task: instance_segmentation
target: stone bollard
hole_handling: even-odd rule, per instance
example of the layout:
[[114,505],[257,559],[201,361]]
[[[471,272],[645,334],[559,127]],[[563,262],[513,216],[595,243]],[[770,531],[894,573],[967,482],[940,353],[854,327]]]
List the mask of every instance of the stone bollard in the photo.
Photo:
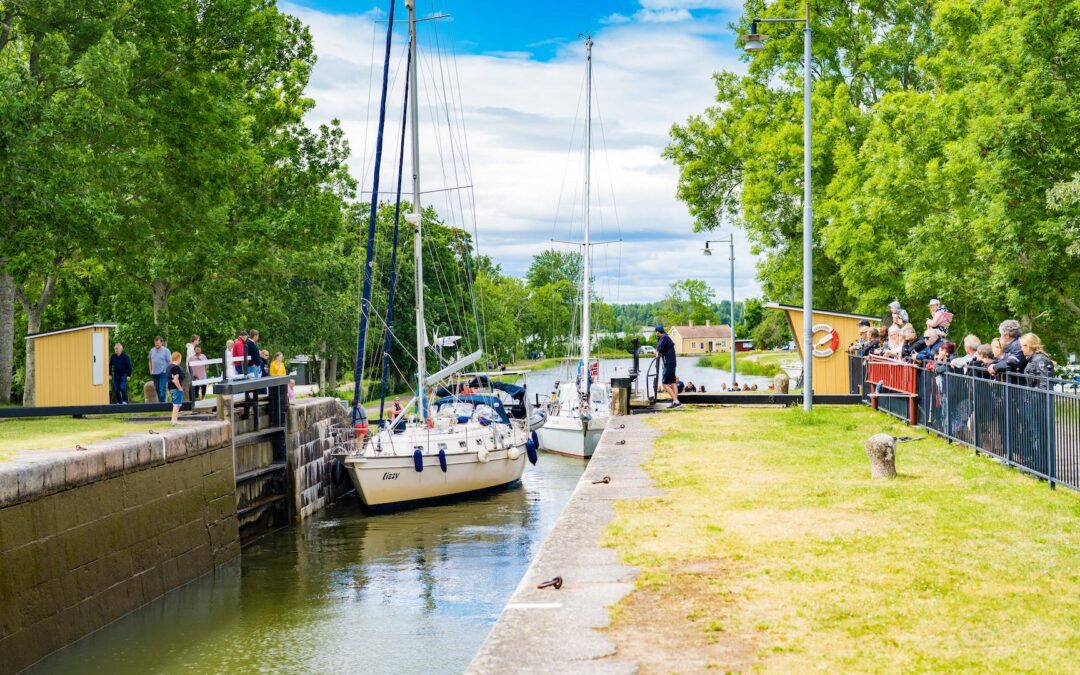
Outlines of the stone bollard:
[[156,386],[152,380],[145,383],[143,388],[144,402],[147,403],[159,403]]
[[789,394],[790,378],[786,373],[782,372],[774,376],[773,385],[774,393],[779,394]]
[[895,457],[896,438],[887,434],[876,434],[866,441],[866,451],[870,462],[872,478],[896,478]]

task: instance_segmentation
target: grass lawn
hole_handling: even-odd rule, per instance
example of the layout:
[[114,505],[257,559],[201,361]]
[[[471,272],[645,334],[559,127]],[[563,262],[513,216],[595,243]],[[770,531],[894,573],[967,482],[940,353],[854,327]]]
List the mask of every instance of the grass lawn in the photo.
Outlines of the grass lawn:
[[637,590],[616,606],[612,632],[621,654],[640,659],[645,672],[706,669],[788,672],[812,668],[821,671],[1072,671],[1080,642],[1080,496],[1066,490],[1051,491],[1043,484],[936,438],[898,445],[898,479],[871,481],[863,443],[871,434],[924,435],[862,407],[819,407],[809,416],[800,409],[744,408],[693,410],[655,416],[652,421],[662,433],[647,469],[667,495],[618,504],[618,517],[607,529],[606,542],[642,571]]
[[85,445],[93,442],[122,436],[128,433],[146,429],[147,427],[133,425],[120,419],[102,417],[96,418],[76,419],[68,417],[55,417],[53,418],[28,418],[0,420],[0,461],[7,461],[13,458],[16,452],[38,450],[54,450],[74,447],[76,444]]
[[[782,372],[782,364],[789,361],[798,361],[798,353],[789,351],[751,351],[736,353],[736,366],[737,372],[749,375],[772,377]],[[697,365],[728,370],[730,366],[730,353],[716,353],[702,356]]]

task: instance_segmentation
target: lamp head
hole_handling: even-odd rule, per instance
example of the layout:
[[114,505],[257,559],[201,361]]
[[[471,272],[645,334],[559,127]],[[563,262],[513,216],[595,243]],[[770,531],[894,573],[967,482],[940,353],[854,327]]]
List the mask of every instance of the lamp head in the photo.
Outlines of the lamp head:
[[709,242],[706,242],[705,245],[704,249],[702,251],[703,255],[707,256],[711,256],[712,255],[712,251],[709,247]]
[[744,50],[749,53],[756,53],[764,50],[764,43],[767,37],[758,33],[757,28],[757,20],[752,20],[749,33],[741,38]]

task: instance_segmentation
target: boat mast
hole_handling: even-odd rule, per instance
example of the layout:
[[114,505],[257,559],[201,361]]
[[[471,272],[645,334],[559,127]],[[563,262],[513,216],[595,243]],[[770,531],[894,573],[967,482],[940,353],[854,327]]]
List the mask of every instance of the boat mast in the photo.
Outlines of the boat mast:
[[586,100],[587,106],[586,129],[585,176],[584,194],[585,198],[583,252],[582,315],[582,332],[581,355],[583,367],[583,376],[580,382],[581,391],[588,395],[590,380],[590,311],[591,307],[590,286],[590,192],[592,129],[591,108],[592,72],[592,60],[591,55],[593,43],[591,36],[586,36],[586,51],[587,85]]
[[417,80],[418,62],[416,56],[416,33],[415,0],[405,0],[409,15],[409,56],[412,66],[409,73],[411,144],[412,165],[413,211],[406,220],[414,226],[414,248],[416,308],[416,331],[418,403],[419,418],[422,423],[426,416],[426,332],[424,314],[424,295],[422,253],[422,209],[420,199],[419,167],[420,161],[418,123],[418,91]]

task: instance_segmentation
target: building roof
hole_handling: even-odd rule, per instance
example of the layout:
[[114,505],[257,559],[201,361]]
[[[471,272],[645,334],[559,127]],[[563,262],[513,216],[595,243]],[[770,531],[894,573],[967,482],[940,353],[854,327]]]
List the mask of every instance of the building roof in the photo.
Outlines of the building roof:
[[[878,316],[825,310],[815,308],[812,313],[825,315],[864,319],[880,322],[882,317]],[[763,307],[773,309],[779,309],[801,311],[804,309],[800,306],[769,302],[764,304]]]
[[725,325],[714,325],[712,326],[676,326],[671,329],[671,333],[677,331],[680,337],[684,339],[713,338],[731,338],[731,330],[729,326]]
[[31,339],[63,333],[96,328],[116,328],[118,324],[108,323],[92,323],[79,326],[51,331],[31,334],[25,336],[25,339]]

